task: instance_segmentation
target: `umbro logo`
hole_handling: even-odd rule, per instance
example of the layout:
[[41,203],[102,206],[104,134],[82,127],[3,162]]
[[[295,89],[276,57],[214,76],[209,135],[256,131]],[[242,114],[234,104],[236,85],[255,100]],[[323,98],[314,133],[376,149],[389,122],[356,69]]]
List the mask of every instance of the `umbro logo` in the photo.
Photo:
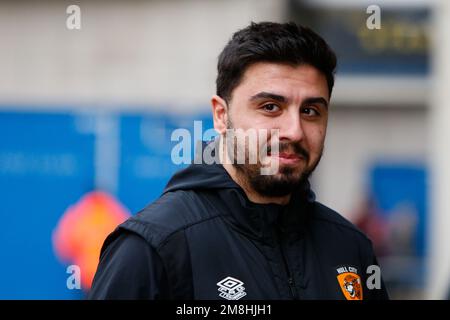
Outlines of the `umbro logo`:
[[245,296],[246,296],[245,287],[242,285],[245,284],[241,281],[232,277],[227,277],[216,284],[219,286],[218,291],[220,292],[219,296],[222,298],[229,300],[238,300]]

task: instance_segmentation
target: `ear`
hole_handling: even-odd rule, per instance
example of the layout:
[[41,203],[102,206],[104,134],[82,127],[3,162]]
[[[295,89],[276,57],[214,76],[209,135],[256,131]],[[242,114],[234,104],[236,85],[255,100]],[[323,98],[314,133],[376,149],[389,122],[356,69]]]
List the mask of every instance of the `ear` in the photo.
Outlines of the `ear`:
[[212,109],[214,125],[214,129],[221,135],[225,133],[227,126],[227,105],[226,101],[219,96],[215,95],[211,98],[211,101]]

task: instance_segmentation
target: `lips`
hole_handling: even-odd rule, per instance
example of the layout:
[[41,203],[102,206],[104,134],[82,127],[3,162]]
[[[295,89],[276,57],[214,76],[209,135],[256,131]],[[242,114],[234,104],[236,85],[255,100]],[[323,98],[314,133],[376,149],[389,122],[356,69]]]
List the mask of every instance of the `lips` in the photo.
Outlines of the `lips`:
[[294,160],[300,160],[302,157],[296,154],[285,153],[281,153],[277,156],[280,158]]
[[268,156],[271,156],[277,160],[280,164],[287,165],[297,165],[300,161],[306,159],[302,156],[297,154],[290,153],[286,153],[282,152],[277,155],[268,154]]
[[299,160],[305,158],[302,156],[297,154],[289,153],[282,152],[277,154],[278,155],[272,155],[272,153],[270,152],[268,152],[267,156],[275,156],[279,158],[286,159],[295,160]]
[[266,153],[269,156],[273,156],[278,158],[281,160],[304,160],[308,162],[309,158],[309,154],[306,149],[301,146],[297,144],[289,143],[282,143],[280,142],[277,149],[275,153],[272,153],[272,148],[271,150],[272,145],[268,146]]

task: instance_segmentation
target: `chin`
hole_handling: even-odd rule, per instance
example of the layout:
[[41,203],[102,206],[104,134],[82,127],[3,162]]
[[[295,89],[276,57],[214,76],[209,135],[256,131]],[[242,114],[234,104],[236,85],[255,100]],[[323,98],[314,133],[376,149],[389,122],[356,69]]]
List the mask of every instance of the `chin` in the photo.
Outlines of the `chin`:
[[277,175],[283,175],[300,176],[298,177],[302,176],[303,172],[307,170],[304,169],[306,169],[304,165],[280,165],[278,171]]

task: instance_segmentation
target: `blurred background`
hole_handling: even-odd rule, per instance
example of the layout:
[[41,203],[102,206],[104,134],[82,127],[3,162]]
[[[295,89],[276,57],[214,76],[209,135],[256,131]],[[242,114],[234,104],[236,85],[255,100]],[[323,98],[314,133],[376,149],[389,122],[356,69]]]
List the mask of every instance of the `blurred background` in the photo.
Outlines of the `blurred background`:
[[[377,1],[379,17],[370,1],[354,0],[154,0],[96,1],[0,1],[0,275],[0,299],[82,299],[89,289],[103,239],[118,224],[157,198],[171,175],[184,166],[171,162],[171,150],[179,141],[172,141],[171,134],[177,127],[190,130],[192,146],[212,124],[209,101],[215,90],[217,56],[233,33],[253,21],[295,21],[313,28],[326,39],[338,54],[338,70],[333,94],[324,156],[312,180],[318,200],[336,210],[363,229],[373,241],[386,284],[393,299],[447,299],[450,286],[450,151],[447,143],[450,138],[450,89],[450,3],[446,1]],[[194,127],[194,121],[202,121],[202,128]]]

